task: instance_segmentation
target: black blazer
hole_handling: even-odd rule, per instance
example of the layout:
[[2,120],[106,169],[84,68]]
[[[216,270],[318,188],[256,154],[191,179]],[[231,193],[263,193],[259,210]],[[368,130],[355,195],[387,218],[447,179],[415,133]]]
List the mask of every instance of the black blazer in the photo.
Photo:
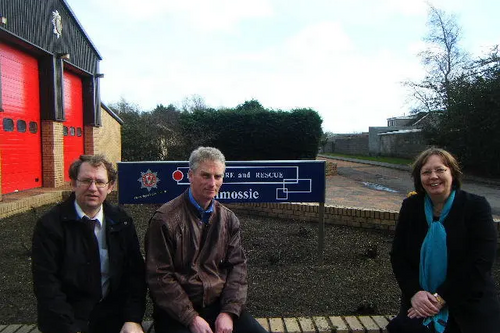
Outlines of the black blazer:
[[[100,277],[92,276],[90,268],[95,257],[89,254],[89,239],[83,222],[77,217],[74,205],[74,192],[69,199],[56,206],[38,220],[33,234],[32,257],[32,266],[34,289],[38,304],[38,327],[43,332],[73,332],[86,330],[92,310],[101,298],[100,289],[96,292],[94,280],[98,279],[100,286]],[[106,223],[106,235],[109,253],[110,275],[109,293],[106,299],[107,308],[100,307],[103,317],[110,313],[120,316],[124,321],[141,322],[145,311],[145,300],[146,292],[144,263],[132,218],[122,209],[104,202],[103,207]]]
[[[448,268],[445,282],[438,288],[437,293],[443,297],[449,307],[450,314],[461,327],[465,328],[474,323],[483,323],[488,327],[495,327],[500,331],[500,305],[491,272],[497,249],[497,230],[492,218],[491,209],[489,204],[484,197],[457,190],[454,202],[448,216],[443,223],[447,233]],[[402,292],[402,313],[411,307],[410,300],[415,293],[421,290],[419,279],[420,249],[428,229],[424,209],[424,195],[415,195],[404,200],[400,211],[391,252],[391,262],[396,279]]]

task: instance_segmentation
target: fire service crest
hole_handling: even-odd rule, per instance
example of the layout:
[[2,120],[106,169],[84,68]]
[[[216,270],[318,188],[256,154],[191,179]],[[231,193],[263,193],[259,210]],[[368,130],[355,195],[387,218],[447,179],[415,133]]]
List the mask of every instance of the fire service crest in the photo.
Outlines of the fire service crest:
[[145,172],[141,172],[141,176],[138,180],[141,184],[141,189],[147,189],[149,193],[152,189],[157,189],[157,185],[160,181],[160,180],[157,175],[157,172],[153,172],[149,169]]

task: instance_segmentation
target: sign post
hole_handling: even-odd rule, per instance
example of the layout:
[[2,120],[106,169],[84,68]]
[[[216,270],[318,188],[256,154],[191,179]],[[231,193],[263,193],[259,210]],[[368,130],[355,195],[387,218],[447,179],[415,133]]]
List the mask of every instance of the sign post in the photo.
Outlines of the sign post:
[[324,235],[325,231],[324,218],[324,202],[320,202],[322,203],[319,203],[319,219],[318,224],[319,222],[318,235],[318,255],[319,263],[321,264],[323,263],[324,255]]

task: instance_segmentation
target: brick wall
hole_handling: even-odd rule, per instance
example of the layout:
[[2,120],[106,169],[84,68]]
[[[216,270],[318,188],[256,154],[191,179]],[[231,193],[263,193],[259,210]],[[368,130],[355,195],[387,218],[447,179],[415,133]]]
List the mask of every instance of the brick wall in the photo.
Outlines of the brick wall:
[[121,126],[106,110],[102,109],[102,127],[93,128],[94,152],[92,153],[98,154],[102,154],[106,155],[109,160],[114,163],[121,161]]
[[2,158],[1,160],[2,154],[0,149],[0,201],[2,201],[2,185],[1,187],[2,181],[2,175],[1,168],[2,162],[1,164]]
[[[340,225],[373,229],[395,230],[395,228],[399,213],[395,211],[384,211],[368,209],[334,206],[325,206],[324,219],[325,223]],[[319,205],[316,203],[306,204],[308,203],[234,203],[225,205],[236,213],[246,214],[250,215],[276,218],[289,220],[294,219],[298,219],[310,222],[318,222],[319,218]],[[497,231],[498,242],[500,245],[500,219],[494,219],[495,224]]]
[[63,131],[63,123],[51,121],[42,121],[41,131],[42,135],[42,162],[43,186],[52,188],[64,185],[64,154]]
[[[370,209],[366,209],[345,207],[325,206],[324,215],[324,222],[332,224],[377,229],[394,230],[399,213],[395,211],[382,211]],[[236,213],[240,213],[260,216],[277,218],[290,220],[291,219],[297,219],[314,222],[317,222],[319,218],[319,204],[290,203],[234,203],[225,205]]]
[[84,154],[89,155],[93,155],[95,150],[94,145],[95,127],[91,126],[84,126]]

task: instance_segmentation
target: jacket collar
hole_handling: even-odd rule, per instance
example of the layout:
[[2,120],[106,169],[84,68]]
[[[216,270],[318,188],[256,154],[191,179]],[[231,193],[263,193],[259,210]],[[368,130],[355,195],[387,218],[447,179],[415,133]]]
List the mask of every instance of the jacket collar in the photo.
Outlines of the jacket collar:
[[460,209],[457,208],[460,207],[464,207],[465,196],[465,192],[461,190],[457,189],[456,192],[454,201],[448,215],[443,222],[443,225],[446,226],[448,225],[459,218],[460,217],[456,214],[462,214]]

